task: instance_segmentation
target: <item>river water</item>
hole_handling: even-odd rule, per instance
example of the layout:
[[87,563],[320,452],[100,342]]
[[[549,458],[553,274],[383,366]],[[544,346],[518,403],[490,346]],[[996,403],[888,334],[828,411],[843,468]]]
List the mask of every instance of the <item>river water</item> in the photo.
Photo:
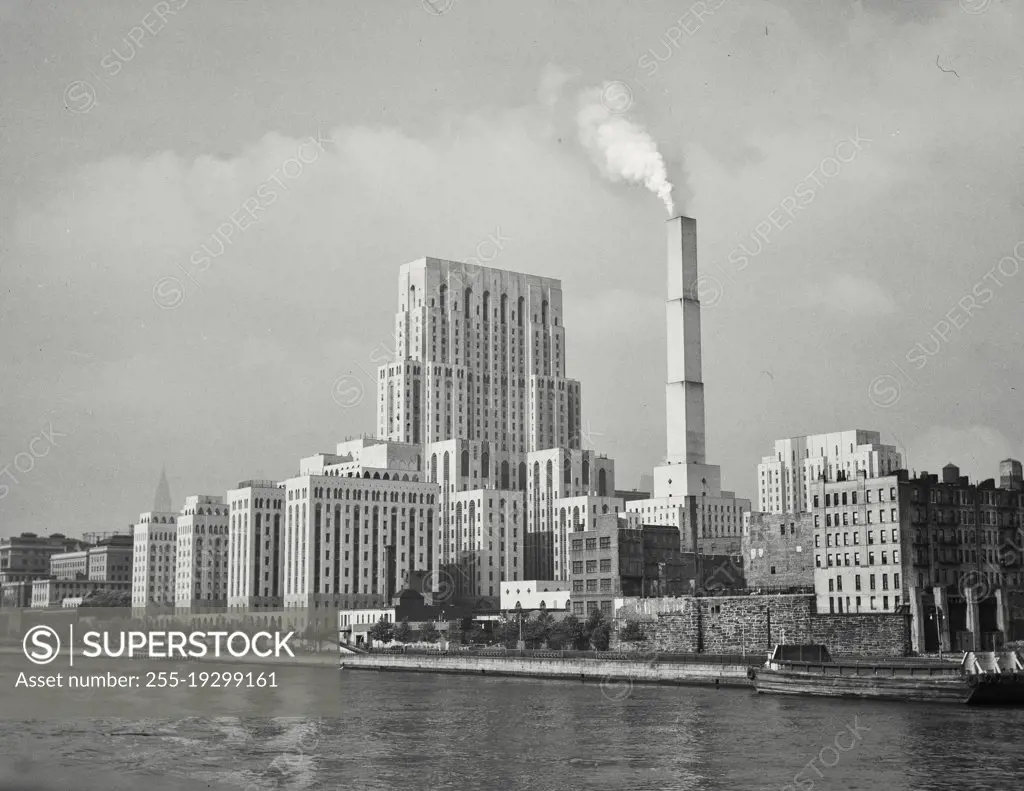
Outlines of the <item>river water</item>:
[[[793,787],[854,790],[1017,789],[1024,774],[1024,711],[759,696],[748,690],[615,685],[574,682],[337,670],[326,667],[305,669],[298,682],[309,687],[288,692],[305,699],[338,697],[336,716],[280,719],[227,716],[162,716],[159,709],[127,719],[102,716],[55,722],[44,702],[33,707],[0,688],[0,769],[17,777],[0,782],[2,791],[165,789],[257,791],[264,789],[499,789],[541,791],[548,789],[786,789]],[[211,694],[209,690],[184,690],[181,701],[200,710]]]

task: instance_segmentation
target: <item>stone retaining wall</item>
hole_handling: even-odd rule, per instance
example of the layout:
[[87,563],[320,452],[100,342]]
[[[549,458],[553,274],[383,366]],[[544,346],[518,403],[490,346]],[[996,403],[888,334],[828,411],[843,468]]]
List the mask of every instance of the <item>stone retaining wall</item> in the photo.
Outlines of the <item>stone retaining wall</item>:
[[633,644],[618,640],[617,630],[613,630],[611,649],[647,653],[662,651],[690,653],[748,653],[756,655],[767,653],[777,643],[804,644],[825,644],[833,655],[906,656],[910,651],[909,616],[886,613],[842,615],[817,614],[814,594],[720,597],[682,597],[658,600],[626,600],[616,615],[616,626],[620,627],[628,620],[638,620],[646,636],[645,640]]

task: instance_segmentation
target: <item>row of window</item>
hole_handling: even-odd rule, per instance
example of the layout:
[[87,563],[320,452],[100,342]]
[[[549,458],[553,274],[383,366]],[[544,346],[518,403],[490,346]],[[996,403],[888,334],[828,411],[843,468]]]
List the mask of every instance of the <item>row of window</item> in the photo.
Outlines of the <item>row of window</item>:
[[[850,566],[851,553],[833,554],[829,553],[826,558],[827,567],[838,566]],[[854,552],[852,566],[861,566],[861,556],[859,552]],[[900,554],[898,550],[893,550],[892,555],[892,564],[900,564]],[[866,565],[871,566],[875,565],[875,552],[869,552]],[[888,557],[888,553],[884,551],[881,554],[881,565],[889,565]],[[822,557],[820,554],[815,556],[815,564],[817,568],[822,568]]]

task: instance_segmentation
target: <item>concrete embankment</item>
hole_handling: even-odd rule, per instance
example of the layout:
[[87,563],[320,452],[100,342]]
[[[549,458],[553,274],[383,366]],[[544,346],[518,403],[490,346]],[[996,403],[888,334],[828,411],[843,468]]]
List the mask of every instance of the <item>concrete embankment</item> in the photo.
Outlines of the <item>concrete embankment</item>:
[[569,658],[510,657],[448,654],[442,655],[373,653],[362,655],[344,655],[340,659],[342,669],[411,672],[416,672],[528,677],[606,682],[627,681],[635,683],[687,685],[752,686],[747,674],[749,665],[682,662],[663,662]]

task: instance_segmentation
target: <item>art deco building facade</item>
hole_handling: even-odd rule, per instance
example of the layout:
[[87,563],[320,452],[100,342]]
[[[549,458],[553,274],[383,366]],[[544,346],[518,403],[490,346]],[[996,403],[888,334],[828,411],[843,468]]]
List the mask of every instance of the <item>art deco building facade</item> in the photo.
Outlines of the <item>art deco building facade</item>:
[[217,608],[226,606],[228,583],[229,509],[224,503],[222,496],[208,495],[193,495],[186,498],[183,508],[177,519],[176,533],[175,602],[176,609],[187,611],[197,608]]
[[172,608],[175,602],[176,559],[177,553],[177,513],[152,511],[140,514],[138,522],[133,526],[132,610],[143,610],[150,606]]
[[560,280],[430,258],[406,264],[400,269],[395,335],[395,364],[380,368],[378,436],[396,441],[423,445],[457,438],[490,443],[495,463],[506,460],[500,455],[556,447],[578,447],[580,424],[580,383],[565,377],[565,344]]
[[282,549],[281,593],[285,607],[324,611],[385,604],[418,572],[434,571],[438,485],[422,481],[422,473],[408,468],[422,449],[409,445],[365,438],[339,443],[336,454],[322,454],[301,460],[299,475],[283,482],[284,510]]
[[250,480],[240,482],[237,488],[227,491],[226,499],[230,514],[227,557],[228,571],[227,607],[250,610],[275,609],[282,607],[281,590],[283,559],[283,521],[285,492],[282,485],[270,480]]
[[862,472],[869,478],[884,476],[902,468],[902,457],[894,446],[882,444],[879,432],[862,430],[850,430],[775,440],[773,455],[764,457],[758,467],[758,493],[759,511],[765,513],[811,512],[810,495],[813,483],[824,475],[828,479],[833,480],[842,473],[851,479]]
[[590,514],[623,507],[614,496],[613,462],[580,449],[581,397],[579,382],[565,376],[566,357],[560,280],[430,258],[425,258],[400,268],[395,334],[395,361],[379,369],[378,435],[383,438],[422,448],[423,480],[439,485],[437,536],[438,578],[459,597],[499,597],[502,580],[567,579],[564,535],[574,516],[581,526]]

